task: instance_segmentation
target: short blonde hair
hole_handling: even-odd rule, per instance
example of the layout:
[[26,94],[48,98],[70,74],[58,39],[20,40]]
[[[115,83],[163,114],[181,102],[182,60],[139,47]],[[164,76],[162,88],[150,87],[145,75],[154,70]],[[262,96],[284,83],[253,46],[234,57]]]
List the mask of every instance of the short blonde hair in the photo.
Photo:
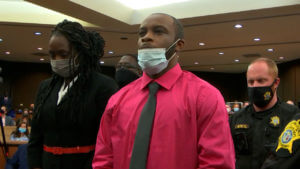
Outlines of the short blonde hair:
[[266,63],[269,69],[269,73],[275,78],[279,77],[278,76],[278,69],[277,65],[273,60],[268,58],[262,58],[264,57],[256,59],[249,64],[248,68],[249,70],[249,67],[253,64],[258,62],[262,62]]

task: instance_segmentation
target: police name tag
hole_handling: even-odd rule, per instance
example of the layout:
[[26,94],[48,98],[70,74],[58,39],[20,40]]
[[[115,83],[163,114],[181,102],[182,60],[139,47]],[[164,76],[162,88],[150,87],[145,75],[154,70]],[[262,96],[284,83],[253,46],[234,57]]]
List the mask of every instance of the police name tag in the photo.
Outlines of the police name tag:
[[248,129],[249,127],[249,125],[247,124],[236,124],[235,127],[235,129]]
[[279,149],[284,149],[288,150],[289,153],[292,154],[292,150],[293,142],[296,140],[300,139],[300,120],[294,120],[290,122],[289,122],[280,136],[278,141],[278,145],[276,151],[277,153]]

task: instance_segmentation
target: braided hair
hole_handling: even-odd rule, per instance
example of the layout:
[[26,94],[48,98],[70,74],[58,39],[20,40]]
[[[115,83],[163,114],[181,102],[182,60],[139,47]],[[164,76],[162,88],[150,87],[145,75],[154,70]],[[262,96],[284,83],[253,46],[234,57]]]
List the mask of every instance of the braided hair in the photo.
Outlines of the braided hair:
[[[66,20],[64,20],[64,21],[58,24],[54,29],[51,36],[57,35],[61,35],[65,37],[69,42],[72,49],[70,50],[76,50],[74,51],[78,53],[79,68],[78,70],[80,74],[84,74],[87,75],[91,72],[95,70],[100,70],[100,65],[99,61],[102,56],[103,56],[104,52],[104,48],[105,42],[103,38],[96,32],[94,32],[86,31],[79,23]],[[75,56],[71,56],[71,61],[73,61],[74,57]]]
[[[79,64],[78,68],[76,71],[78,78],[76,82],[72,87],[72,97],[68,98],[70,99],[67,106],[71,121],[75,123],[83,116],[79,114],[87,108],[85,102],[80,99],[87,89],[86,85],[87,85],[91,76],[92,72],[100,72],[100,60],[104,53],[104,49],[105,43],[104,39],[96,32],[86,31],[80,23],[64,20],[56,25],[56,26],[52,32],[51,36],[63,36],[67,39],[69,43],[71,54],[70,59],[69,57],[70,72],[73,72],[75,70],[73,62]],[[34,118],[39,118],[39,112],[42,106],[47,98],[50,94],[54,86],[58,81],[63,80],[63,78],[54,73],[53,73],[50,84],[47,87],[37,100],[38,102],[36,107],[35,112]],[[71,91],[66,94],[70,95]]]

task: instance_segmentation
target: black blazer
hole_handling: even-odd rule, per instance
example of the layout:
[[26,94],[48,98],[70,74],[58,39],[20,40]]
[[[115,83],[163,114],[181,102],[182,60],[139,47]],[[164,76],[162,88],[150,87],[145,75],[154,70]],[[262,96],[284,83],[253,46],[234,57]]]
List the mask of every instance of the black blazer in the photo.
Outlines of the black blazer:
[[[95,145],[101,117],[110,96],[117,91],[117,86],[114,80],[99,73],[94,72],[91,76],[80,99],[80,102],[86,106],[82,109],[76,110],[75,117],[71,115],[69,105],[70,101],[74,96],[74,87],[80,79],[79,77],[58,105],[57,106],[58,93],[63,83],[63,79],[59,78],[55,80],[54,86],[41,107],[39,113],[35,112],[33,116],[30,138],[28,148],[28,160],[29,168],[39,167],[45,169],[54,169],[63,168],[61,169],[91,168],[91,164],[94,152],[82,154],[53,155],[53,154],[43,151],[43,144],[52,147],[75,147],[80,146]],[[43,100],[43,96],[49,87],[49,86],[53,77],[42,82],[38,91],[35,104],[36,106]],[[75,107],[78,105],[73,105],[71,106]]]

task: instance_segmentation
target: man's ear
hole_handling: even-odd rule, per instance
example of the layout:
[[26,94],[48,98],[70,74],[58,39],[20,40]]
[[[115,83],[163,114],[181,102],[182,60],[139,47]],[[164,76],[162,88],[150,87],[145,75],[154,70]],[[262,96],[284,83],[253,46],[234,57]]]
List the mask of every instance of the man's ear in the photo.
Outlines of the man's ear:
[[280,81],[280,78],[278,77],[277,76],[276,81],[274,85],[275,89],[277,89],[279,85]]
[[185,42],[185,40],[183,39],[181,39],[177,42],[175,50],[177,52],[182,50],[184,46]]

